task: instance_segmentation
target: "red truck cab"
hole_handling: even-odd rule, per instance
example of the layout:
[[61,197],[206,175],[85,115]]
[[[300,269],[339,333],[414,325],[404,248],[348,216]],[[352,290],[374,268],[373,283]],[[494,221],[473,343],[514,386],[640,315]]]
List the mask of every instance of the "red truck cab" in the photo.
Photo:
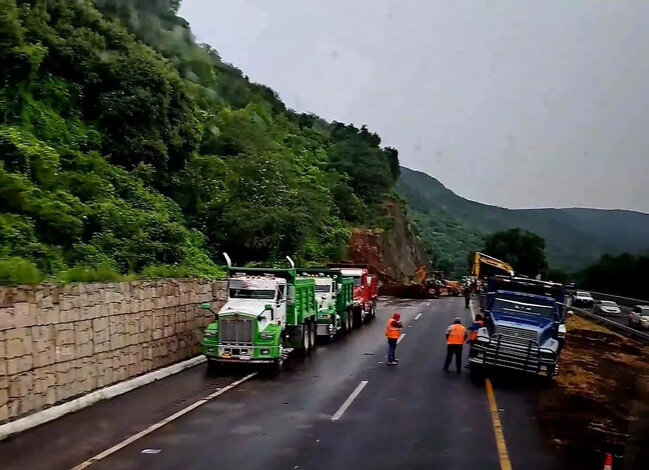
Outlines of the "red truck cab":
[[378,277],[374,274],[369,273],[367,265],[351,264],[329,264],[328,267],[340,269],[342,276],[352,278],[354,282],[354,303],[353,312],[354,326],[358,327],[374,318],[376,314],[378,291]]

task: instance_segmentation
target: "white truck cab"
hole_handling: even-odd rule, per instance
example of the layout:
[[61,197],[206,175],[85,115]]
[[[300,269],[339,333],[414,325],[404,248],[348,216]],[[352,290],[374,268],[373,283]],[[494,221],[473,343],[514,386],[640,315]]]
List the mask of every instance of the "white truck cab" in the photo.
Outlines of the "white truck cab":
[[[220,343],[234,342],[239,343],[253,343],[253,322],[257,321],[258,331],[262,332],[269,323],[285,324],[286,317],[287,284],[285,279],[273,277],[259,276],[236,276],[228,279],[228,300],[219,311],[220,335]],[[266,308],[270,305],[271,309]]]
[[334,279],[330,277],[315,277],[315,287],[318,309],[326,308],[335,304],[336,283]]

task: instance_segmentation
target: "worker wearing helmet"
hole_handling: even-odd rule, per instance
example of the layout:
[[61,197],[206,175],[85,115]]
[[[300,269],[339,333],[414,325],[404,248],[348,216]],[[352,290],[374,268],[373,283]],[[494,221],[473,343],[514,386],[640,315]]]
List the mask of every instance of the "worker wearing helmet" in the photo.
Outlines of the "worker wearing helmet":
[[461,361],[463,345],[467,338],[467,330],[461,323],[461,319],[457,316],[448,328],[446,332],[447,346],[447,353],[443,369],[445,372],[449,372],[448,368],[451,362],[453,355],[455,355],[456,367],[456,372],[461,374]]
[[392,317],[387,321],[385,335],[388,341],[388,348],[387,365],[396,365],[398,360],[396,358],[396,350],[398,338],[400,337],[400,330],[403,326],[400,322],[400,313],[394,313]]
[[[471,326],[468,329],[468,339],[467,343],[470,345],[474,343],[478,336],[478,330],[484,326],[484,319],[482,315],[478,313],[475,317],[475,319]],[[474,357],[476,353],[474,349],[470,348],[469,351],[469,358]],[[469,367],[468,363],[465,367]]]

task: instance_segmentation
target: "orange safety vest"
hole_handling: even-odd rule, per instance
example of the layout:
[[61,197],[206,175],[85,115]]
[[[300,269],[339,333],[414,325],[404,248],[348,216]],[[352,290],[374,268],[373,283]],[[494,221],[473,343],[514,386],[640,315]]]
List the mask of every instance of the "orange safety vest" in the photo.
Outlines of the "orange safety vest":
[[463,345],[465,339],[466,333],[466,328],[459,324],[452,324],[450,327],[450,331],[449,335],[447,339],[447,344],[456,344]]
[[[478,331],[476,330],[472,330],[469,335],[469,339],[470,341],[474,341],[477,337],[478,335]],[[480,328],[484,326],[484,322],[481,320],[477,321],[477,322]]]
[[385,336],[390,339],[398,339],[400,335],[400,330],[397,326],[393,326],[393,322],[397,321],[392,318],[390,318],[387,323],[386,326]]

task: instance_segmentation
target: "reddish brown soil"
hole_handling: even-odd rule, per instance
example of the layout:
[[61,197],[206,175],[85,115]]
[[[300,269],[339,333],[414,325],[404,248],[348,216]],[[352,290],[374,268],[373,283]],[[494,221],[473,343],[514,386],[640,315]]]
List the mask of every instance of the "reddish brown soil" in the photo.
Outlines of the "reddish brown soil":
[[606,330],[598,325],[582,319],[575,318],[569,320],[566,346],[562,352],[559,375],[552,387],[539,391],[537,397],[537,417],[552,444],[565,454],[565,469],[597,469],[602,468],[606,451],[614,455],[614,470],[649,469],[649,447],[646,442],[649,437],[649,348],[642,344]]
[[384,295],[393,295],[389,288],[407,285],[415,274],[417,266],[424,265],[429,269],[429,260],[419,242],[412,232],[405,210],[400,202],[390,200],[385,204],[383,217],[388,222],[385,229],[367,230],[358,229],[353,232],[348,247],[347,258],[350,262],[368,264],[370,272],[377,273],[382,286],[380,293]]

